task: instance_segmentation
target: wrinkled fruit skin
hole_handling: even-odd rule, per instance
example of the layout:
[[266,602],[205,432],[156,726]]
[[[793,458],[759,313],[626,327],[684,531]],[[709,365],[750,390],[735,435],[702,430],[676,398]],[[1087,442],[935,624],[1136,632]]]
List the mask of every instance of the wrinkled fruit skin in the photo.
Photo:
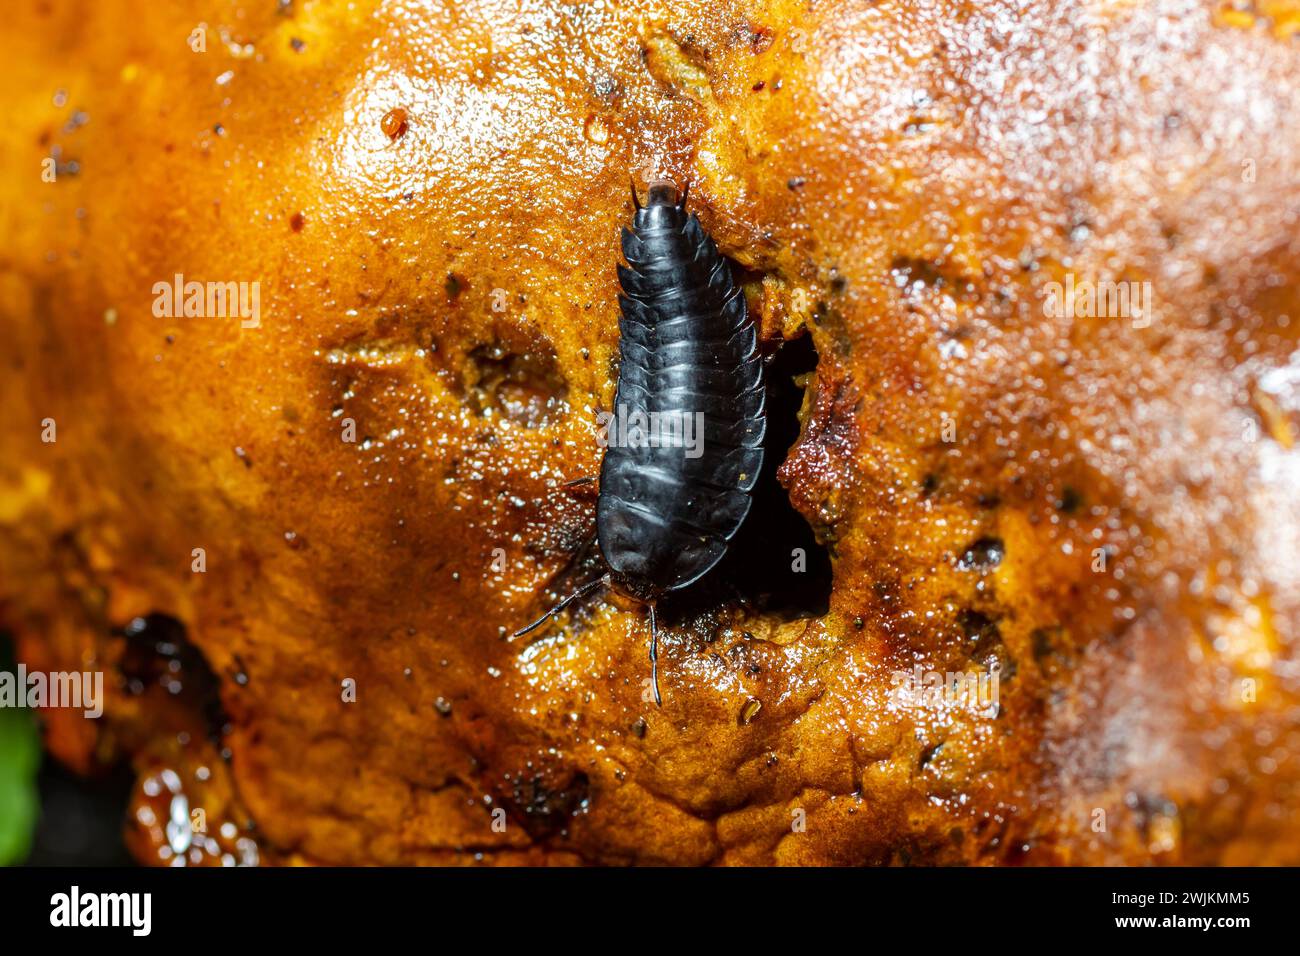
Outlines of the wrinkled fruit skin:
[[[50,711],[46,743],[58,758],[86,771],[126,756],[146,775],[175,766],[191,808],[212,803],[213,857],[255,838],[263,861],[335,863],[1300,863],[1300,658],[1297,335],[1300,331],[1300,51],[1284,4],[1257,2],[1253,15],[1207,3],[759,3],[451,4],[131,4],[16,4],[0,34],[4,251],[0,272],[0,618],[30,668],[108,670],[105,717]],[[692,208],[742,274],[765,348],[809,334],[819,358],[780,481],[835,560],[829,613],[787,622],[724,604],[660,635],[664,709],[645,703],[645,621],[639,609],[600,599],[529,645],[501,637],[538,613],[591,523],[593,500],[557,486],[600,469],[593,421],[616,387],[618,230],[631,216],[628,174],[692,182]],[[219,735],[158,686],[125,690],[122,627],[150,613],[179,621],[215,676],[226,720]],[[260,320],[154,315],[155,284],[186,280],[260,283]],[[894,671],[1000,670],[996,717],[898,698]],[[1136,318],[1049,314],[1050,284],[1074,280],[1150,282],[1153,310]],[[159,856],[138,819],[136,853]],[[40,174],[57,149],[57,181]]]

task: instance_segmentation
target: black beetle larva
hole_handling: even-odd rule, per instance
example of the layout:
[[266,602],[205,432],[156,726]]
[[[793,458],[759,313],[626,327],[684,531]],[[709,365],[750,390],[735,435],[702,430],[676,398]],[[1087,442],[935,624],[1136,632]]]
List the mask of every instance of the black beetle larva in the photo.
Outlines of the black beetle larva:
[[[620,366],[615,405],[619,421],[637,423],[609,443],[602,461],[595,533],[609,572],[569,596],[514,636],[528,633],[580,597],[605,584],[648,606],[651,632],[650,660],[655,701],[659,705],[655,605],[664,595],[691,586],[719,562],[749,511],[752,491],[762,464],[765,427],[764,377],[756,330],[748,317],[744,295],[732,278],[730,266],[670,182],[652,181],[643,207],[632,192],[636,210],[631,228],[622,231],[622,248],[627,264],[620,267]],[[693,446],[687,432],[699,435]]]

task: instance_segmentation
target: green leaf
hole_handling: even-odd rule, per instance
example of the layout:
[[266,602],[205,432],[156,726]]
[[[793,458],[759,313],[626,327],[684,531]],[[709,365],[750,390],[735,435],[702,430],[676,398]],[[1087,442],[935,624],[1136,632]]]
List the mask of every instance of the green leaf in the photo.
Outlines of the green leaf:
[[[26,860],[38,815],[38,799],[36,775],[40,762],[40,742],[36,723],[30,711],[22,708],[0,708],[0,867],[18,864]],[[7,635],[0,634],[0,671],[14,672],[14,663]]]

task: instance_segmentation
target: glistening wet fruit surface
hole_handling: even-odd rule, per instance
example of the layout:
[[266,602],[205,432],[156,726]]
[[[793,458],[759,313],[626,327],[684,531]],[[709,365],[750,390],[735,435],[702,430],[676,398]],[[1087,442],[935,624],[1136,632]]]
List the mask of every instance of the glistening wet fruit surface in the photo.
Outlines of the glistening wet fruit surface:
[[[30,668],[120,670],[133,619],[174,620],[218,684],[223,733],[161,681],[110,680],[104,719],[47,713],[49,749],[79,769],[129,755],[156,825],[169,769],[191,810],[212,804],[209,862],[245,847],[261,861],[808,863],[909,862],[1300,863],[1300,659],[1297,332],[1300,327],[1300,57],[1290,5],[1187,3],[576,3],[130,4],[110,1],[78,8],[22,1],[6,12],[0,190],[0,618]],[[671,617],[660,644],[664,710],[647,705],[643,615],[609,600],[581,607],[531,645],[501,637],[539,613],[591,528],[592,497],[559,484],[598,471],[595,419],[616,386],[618,229],[631,216],[628,174],[692,181],[692,207],[741,274],[767,350],[810,335],[818,358],[779,481],[832,560],[830,607],[813,618],[726,596]],[[897,695],[895,673],[998,673],[994,715]],[[258,289],[256,322],[158,307],[156,285],[176,279]],[[1150,288],[1141,309],[1053,308],[1055,283]],[[794,567],[792,554],[757,543],[740,566]],[[136,817],[135,851],[156,862],[164,832]]]

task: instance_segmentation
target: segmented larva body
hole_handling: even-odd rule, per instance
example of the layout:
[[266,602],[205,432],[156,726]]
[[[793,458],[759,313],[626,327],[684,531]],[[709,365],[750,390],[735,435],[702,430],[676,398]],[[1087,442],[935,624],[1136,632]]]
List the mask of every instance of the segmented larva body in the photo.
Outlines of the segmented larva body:
[[765,404],[763,365],[743,294],[733,280],[729,265],[671,183],[654,182],[621,239],[627,266],[620,266],[620,367],[614,421],[640,423],[607,444],[601,468],[595,533],[609,572],[579,588],[511,637],[520,637],[538,628],[575,601],[608,585],[647,604],[649,610],[651,679],[655,704],[660,704],[655,605],[663,595],[688,587],[720,562],[746,516],[763,459]]
[[730,266],[671,184],[652,182],[645,206],[638,205],[631,228],[622,230],[622,248],[627,264],[617,269],[621,284],[620,369],[615,403],[618,416],[683,424],[703,423],[696,449],[629,442],[611,443],[603,456],[597,505],[597,537],[615,587],[652,605],[661,595],[690,586],[718,563],[749,511],[752,491],[762,464],[765,426],[763,366],[743,293],[733,280]]

